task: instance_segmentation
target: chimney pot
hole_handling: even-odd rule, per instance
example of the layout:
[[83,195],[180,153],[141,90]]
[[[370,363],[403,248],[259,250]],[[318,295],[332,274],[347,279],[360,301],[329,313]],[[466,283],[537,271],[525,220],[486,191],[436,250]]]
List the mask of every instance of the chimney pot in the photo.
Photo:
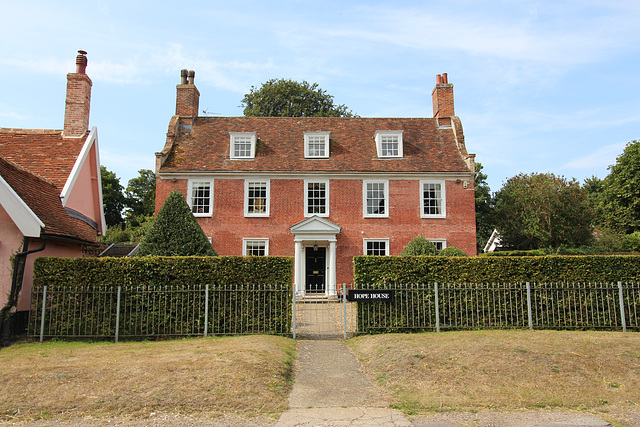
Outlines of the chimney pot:
[[442,76],[439,74],[437,74],[436,77],[436,84],[442,84],[443,82]]
[[442,75],[442,79],[444,84],[448,84],[448,78],[447,73],[443,73]]
[[190,70],[188,73],[188,84],[193,85],[194,85],[195,72],[194,70]]
[[187,84],[187,79],[188,71],[186,69],[182,69],[181,72],[181,84]]
[[87,73],[86,72],[86,68],[88,61],[86,56],[87,52],[82,50],[79,50],[76,59],[76,73],[83,74]]

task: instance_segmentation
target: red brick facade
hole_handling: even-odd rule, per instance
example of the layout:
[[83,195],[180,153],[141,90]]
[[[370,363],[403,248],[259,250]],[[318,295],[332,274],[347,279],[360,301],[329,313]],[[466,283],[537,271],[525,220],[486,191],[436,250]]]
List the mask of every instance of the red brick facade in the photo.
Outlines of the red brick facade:
[[[430,119],[301,118],[254,118],[174,117],[171,122],[167,142],[162,152],[157,153],[157,181],[156,210],[160,207],[172,189],[180,189],[196,213],[196,189],[201,181],[211,191],[205,198],[204,213],[195,215],[219,255],[242,255],[246,239],[259,239],[267,243],[269,255],[292,256],[296,261],[296,281],[305,282],[306,250],[315,247],[326,248],[326,293],[335,292],[335,285],[353,282],[353,257],[366,254],[365,242],[369,239],[381,242],[388,255],[398,255],[411,239],[421,235],[442,245],[459,247],[469,255],[476,255],[473,177],[473,156],[466,152],[460,121],[453,114],[452,85],[442,83],[445,94],[437,101],[449,108],[450,116]],[[245,180],[263,180],[268,183],[268,216],[256,217],[246,212],[248,193]],[[305,214],[306,181],[327,183],[328,215]],[[366,200],[363,196],[365,180],[381,181],[388,195],[384,199],[384,215],[369,217],[365,213]],[[255,154],[247,159],[234,159],[231,152],[233,133],[255,133]],[[380,131],[400,134],[403,155],[381,157],[374,137]],[[329,132],[326,158],[310,158],[304,150],[305,133]],[[434,183],[443,193],[439,215],[423,213],[424,194],[420,183]],[[303,293],[306,286],[298,282],[296,290]],[[211,212],[207,214],[209,197],[212,203]],[[181,102],[179,84],[177,104]]]

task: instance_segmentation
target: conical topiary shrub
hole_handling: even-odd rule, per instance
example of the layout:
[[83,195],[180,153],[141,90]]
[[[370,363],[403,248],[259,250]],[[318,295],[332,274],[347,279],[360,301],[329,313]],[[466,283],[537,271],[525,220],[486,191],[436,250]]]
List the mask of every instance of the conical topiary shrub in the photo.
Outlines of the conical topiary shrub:
[[191,212],[189,207],[180,191],[174,190],[170,194],[161,208],[153,225],[141,243],[136,255],[141,256],[149,255],[156,256],[213,256],[217,255],[203,231]]

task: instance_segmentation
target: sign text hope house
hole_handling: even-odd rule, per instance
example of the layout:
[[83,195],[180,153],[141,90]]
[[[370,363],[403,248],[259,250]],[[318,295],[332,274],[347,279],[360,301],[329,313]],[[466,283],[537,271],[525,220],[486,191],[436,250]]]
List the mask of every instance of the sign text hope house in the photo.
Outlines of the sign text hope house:
[[371,302],[375,301],[392,302],[394,297],[394,290],[371,290],[353,289],[349,289],[347,293],[347,301],[352,302]]

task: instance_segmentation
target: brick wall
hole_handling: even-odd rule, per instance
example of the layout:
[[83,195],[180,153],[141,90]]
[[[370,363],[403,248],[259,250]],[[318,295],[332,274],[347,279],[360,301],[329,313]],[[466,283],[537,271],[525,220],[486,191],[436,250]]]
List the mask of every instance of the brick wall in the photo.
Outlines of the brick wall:
[[[420,207],[419,180],[389,180],[390,214],[388,218],[363,218],[362,181],[350,179],[332,179],[330,183],[330,215],[327,219],[343,228],[337,236],[337,283],[353,283],[353,270],[352,257],[363,254],[363,239],[390,239],[390,255],[398,255],[411,239],[421,234],[430,239],[445,239],[448,246],[456,246],[471,256],[476,255],[475,232],[475,211],[473,182],[465,189],[462,182],[446,181],[447,218],[420,218]],[[216,179],[214,183],[213,217],[197,218],[206,235],[212,238],[212,243],[219,255],[241,255],[243,238],[269,238],[269,255],[294,256],[294,237],[288,228],[304,219],[304,202],[305,192],[303,179],[270,179],[270,216],[266,218],[244,218],[244,179]],[[189,181],[158,179],[156,210],[160,207],[170,192],[176,187],[186,195]]]

